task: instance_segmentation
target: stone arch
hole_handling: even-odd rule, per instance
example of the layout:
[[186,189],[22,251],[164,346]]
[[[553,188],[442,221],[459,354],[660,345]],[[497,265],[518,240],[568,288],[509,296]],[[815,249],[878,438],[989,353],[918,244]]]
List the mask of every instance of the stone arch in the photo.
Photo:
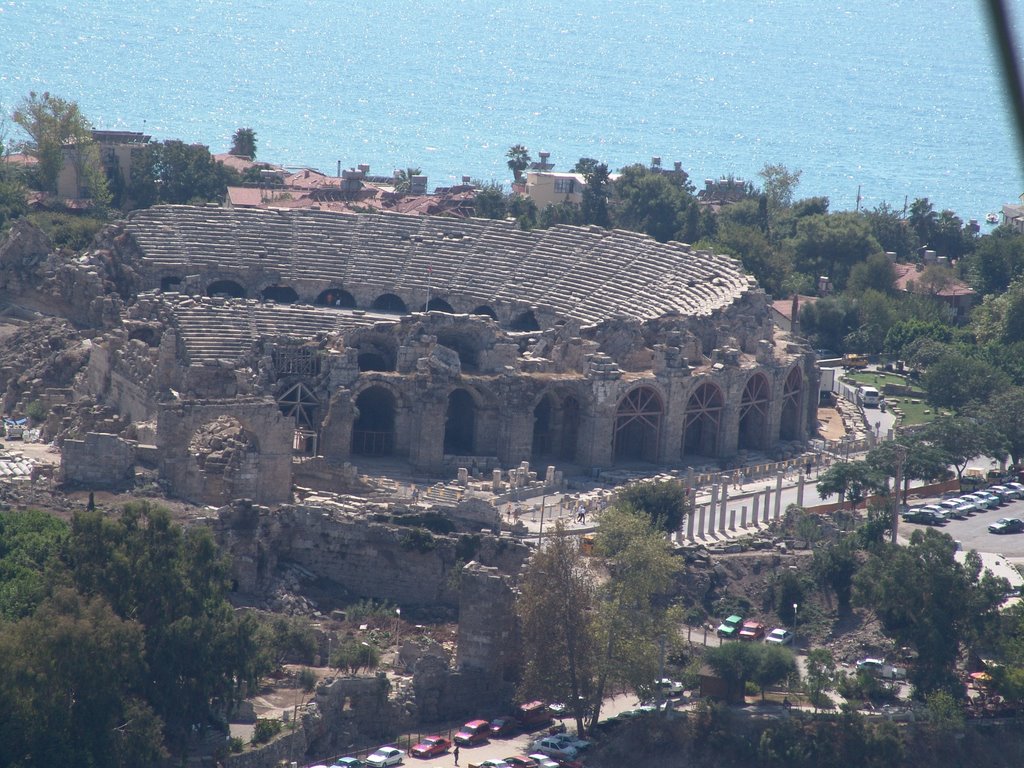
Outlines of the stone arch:
[[799,440],[803,438],[801,427],[801,414],[803,407],[803,373],[799,366],[795,366],[789,372],[783,386],[780,428],[780,440],[789,441]]
[[380,337],[361,337],[351,345],[357,350],[357,364],[361,372],[372,371],[386,372],[395,370],[397,361],[397,345],[393,340]]
[[746,383],[741,400],[739,413],[738,450],[765,450],[769,447],[768,430],[771,401],[771,390],[767,377],[759,372],[751,376]]
[[444,445],[444,454],[469,455],[474,454],[476,432],[476,404],[472,395],[466,389],[456,388],[449,394],[445,422]]
[[168,292],[175,291],[177,288],[184,280],[178,276],[166,276],[160,279],[160,292]]
[[313,392],[305,383],[298,382],[284,388],[276,399],[279,409],[283,415],[292,419],[295,426],[293,438],[293,449],[296,453],[304,455],[316,455],[318,451],[318,419],[319,400]]
[[488,305],[481,305],[472,310],[471,314],[476,315],[481,315],[490,317],[493,320],[497,321],[497,315],[494,309]]
[[531,331],[536,331],[540,330],[540,326],[532,310],[528,310],[515,316],[509,326],[510,330],[522,332]]
[[313,303],[318,306],[323,306],[346,309],[354,309],[358,306],[355,298],[351,293],[341,288],[333,287],[320,292]]
[[656,462],[658,458],[661,427],[664,410],[663,401],[658,391],[649,386],[637,386],[620,399],[616,411],[613,442],[613,456],[615,461],[639,461]]
[[299,295],[292,287],[284,285],[271,285],[266,287],[260,292],[259,297],[261,301],[282,304],[292,304],[298,301]]
[[159,347],[161,335],[156,329],[150,326],[143,326],[133,329],[128,336],[129,340],[137,340],[141,341],[151,348]]
[[224,296],[241,299],[246,297],[246,291],[244,287],[236,281],[227,279],[212,281],[207,287],[206,291],[207,297]]
[[682,456],[692,455],[707,457],[717,457],[719,450],[724,404],[724,396],[721,389],[711,382],[703,382],[694,391],[688,399],[684,417],[682,444]]
[[479,343],[471,334],[465,333],[453,328],[439,331],[437,335],[438,343],[454,351],[459,357],[461,369],[466,372],[475,372],[479,370]]
[[371,309],[374,311],[387,314],[408,314],[408,309],[406,303],[399,297],[391,292],[378,296],[371,305]]
[[576,455],[580,418],[580,407],[579,400],[571,394],[560,398],[555,392],[545,391],[537,401],[533,410],[533,433],[531,454],[535,460],[556,460],[573,461]]
[[395,447],[397,402],[392,392],[384,386],[372,385],[359,393],[354,401],[357,415],[353,424],[351,451],[353,455],[374,456],[389,456],[394,453]]
[[454,308],[445,300],[439,297],[432,297],[427,303],[422,306],[421,311],[424,312],[435,311],[450,314],[455,314]]

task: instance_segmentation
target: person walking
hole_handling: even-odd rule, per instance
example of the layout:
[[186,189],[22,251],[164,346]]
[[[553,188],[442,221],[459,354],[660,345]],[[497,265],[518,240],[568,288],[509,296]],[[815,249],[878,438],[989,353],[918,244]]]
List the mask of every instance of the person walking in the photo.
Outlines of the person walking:
[[453,752],[455,766],[459,766],[459,746],[455,745]]

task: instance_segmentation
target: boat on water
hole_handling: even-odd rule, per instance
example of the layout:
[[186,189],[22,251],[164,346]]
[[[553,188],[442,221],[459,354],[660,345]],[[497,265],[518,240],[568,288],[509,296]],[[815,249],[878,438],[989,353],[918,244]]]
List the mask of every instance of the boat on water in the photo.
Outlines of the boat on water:
[[998,216],[995,212],[991,212],[986,215],[986,222],[989,224],[994,224],[998,223]]

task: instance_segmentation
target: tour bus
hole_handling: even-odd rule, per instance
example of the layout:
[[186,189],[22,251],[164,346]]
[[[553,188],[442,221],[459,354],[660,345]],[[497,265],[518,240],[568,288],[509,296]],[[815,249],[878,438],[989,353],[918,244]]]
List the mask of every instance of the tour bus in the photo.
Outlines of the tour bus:
[[863,386],[860,390],[860,397],[861,405],[866,408],[875,408],[879,406],[880,395],[878,390],[876,388],[869,386]]

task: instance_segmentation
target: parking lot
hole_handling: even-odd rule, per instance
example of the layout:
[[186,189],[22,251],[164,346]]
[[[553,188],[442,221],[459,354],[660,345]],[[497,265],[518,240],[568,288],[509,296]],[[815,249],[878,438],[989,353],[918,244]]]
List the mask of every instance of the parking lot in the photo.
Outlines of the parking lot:
[[[962,520],[950,520],[937,528],[960,542],[964,550],[998,553],[1010,560],[1024,563],[1024,533],[999,535],[988,532],[988,526],[1000,518],[1024,518],[1024,499],[1018,499],[990,510],[978,512]],[[900,536],[909,537],[912,530],[920,528],[936,527],[911,523],[900,520]],[[931,503],[936,500],[928,499],[917,503]]]

